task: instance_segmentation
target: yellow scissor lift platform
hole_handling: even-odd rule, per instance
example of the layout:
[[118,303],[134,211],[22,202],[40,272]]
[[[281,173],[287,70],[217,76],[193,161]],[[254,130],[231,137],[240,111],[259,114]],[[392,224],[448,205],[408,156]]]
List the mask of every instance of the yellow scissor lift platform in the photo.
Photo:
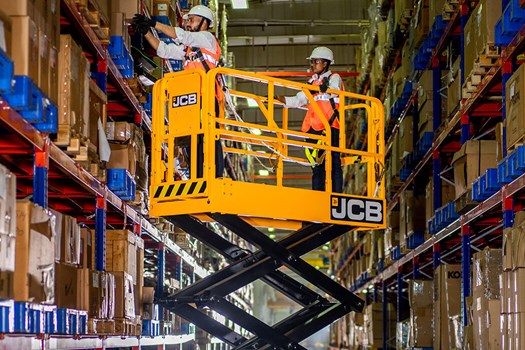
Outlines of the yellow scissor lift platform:
[[[384,147],[383,106],[377,99],[348,92],[329,90],[325,92],[339,101],[340,133],[339,147],[330,146],[330,128],[327,120],[322,118],[327,134],[315,135],[302,132],[290,122],[289,111],[273,97],[277,90],[295,93],[302,90],[316,112],[322,115],[313,94],[317,87],[276,78],[224,68],[219,68],[208,71],[192,70],[169,74],[155,84],[153,92],[153,117],[151,199],[150,215],[166,218],[185,231],[221,253],[231,264],[227,267],[193,284],[170,297],[157,293],[157,299],[161,304],[237,349],[304,349],[299,342],[352,310],[362,311],[365,302],[303,260],[301,256],[349,231],[381,229],[385,226]],[[228,294],[260,278],[305,308],[272,327],[253,317],[225,299]],[[216,173],[216,159],[220,152],[219,141],[225,144],[224,153],[243,155],[247,159],[254,159],[275,172],[271,182],[241,181]],[[288,179],[290,171],[300,166],[311,167],[303,151],[314,146],[323,154],[327,174],[324,192],[301,188]],[[343,165],[366,167],[367,184],[359,194],[333,193],[331,176],[332,152],[340,152]],[[346,142],[355,130],[346,130],[349,120],[359,115],[365,116],[368,128],[365,150],[350,149]],[[247,252],[208,229],[207,221],[217,222],[258,248],[257,252]],[[248,338],[209,317],[202,309],[206,306],[213,309],[254,335]],[[278,270],[285,265],[334,299],[326,299]],[[234,100],[240,103],[244,100],[256,101],[257,108],[251,109],[251,122],[244,121],[235,110]],[[294,230],[285,238],[275,242],[256,227],[286,228]],[[230,86],[226,94],[218,87],[226,83]]]

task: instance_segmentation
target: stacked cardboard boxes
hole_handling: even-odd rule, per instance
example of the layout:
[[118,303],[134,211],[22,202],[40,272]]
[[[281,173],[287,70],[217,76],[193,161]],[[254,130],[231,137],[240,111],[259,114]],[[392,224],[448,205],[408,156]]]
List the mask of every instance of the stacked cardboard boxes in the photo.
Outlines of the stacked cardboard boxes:
[[437,350],[454,349],[458,349],[454,345],[455,342],[453,316],[461,314],[461,280],[462,270],[461,265],[456,265],[449,264],[445,265],[441,265],[436,269],[434,274],[433,303],[433,340],[433,348]]
[[4,167],[0,165],[0,299],[12,299],[14,295],[15,251],[17,234],[16,229],[16,176],[10,172]]
[[432,330],[433,326],[433,281],[423,280],[410,280],[408,289],[410,310],[410,320],[408,342],[408,347],[419,348],[433,347],[433,334]]
[[500,276],[502,272],[502,251],[499,249],[487,249],[473,255],[473,283],[472,295],[473,305],[472,309],[473,339],[475,349],[501,349],[501,344],[502,338],[500,324],[500,310],[501,306],[500,283]]

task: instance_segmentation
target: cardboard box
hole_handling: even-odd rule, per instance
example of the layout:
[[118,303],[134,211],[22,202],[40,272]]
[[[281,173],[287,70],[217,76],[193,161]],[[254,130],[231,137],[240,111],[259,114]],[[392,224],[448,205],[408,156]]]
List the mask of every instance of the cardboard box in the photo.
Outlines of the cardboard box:
[[431,309],[433,302],[433,280],[410,280],[409,283],[408,293],[409,295],[409,302],[410,308],[415,309]]
[[[426,198],[425,208],[426,216],[427,223],[429,219],[435,215],[435,210],[439,208],[434,208],[434,182],[432,177],[430,177],[430,180],[427,185],[425,190],[426,194],[425,198]],[[455,187],[444,181],[441,181],[441,202],[440,207],[446,204],[455,199],[456,195],[455,194]]]
[[133,135],[133,126],[131,123],[123,122],[114,122],[110,121],[112,122],[107,122],[105,130],[106,130],[106,136],[109,141],[113,141],[125,143],[130,141]]
[[496,161],[497,143],[493,140],[469,140],[463,145],[459,151],[455,153],[452,160],[452,164],[454,169],[454,180],[456,193],[456,197],[460,196],[466,191],[471,188],[474,180],[486,171],[487,168],[496,168]]
[[481,0],[471,15],[471,18],[474,18],[476,31],[478,35],[476,46],[477,52],[478,54],[483,52],[485,46],[489,44],[494,44],[495,41],[494,36],[494,29],[497,22],[500,19],[502,11],[502,3],[497,1],[487,0]]
[[82,293],[85,289],[84,285],[80,284],[81,280],[76,267],[71,265],[59,262],[55,264],[55,303],[60,308],[82,309]]
[[135,14],[140,13],[140,2],[142,1],[136,0],[111,0],[111,13],[124,13],[126,19],[132,19]]
[[456,110],[462,98],[461,74],[460,61],[459,57],[454,63],[451,68],[447,75],[447,96],[446,103],[447,101],[446,119],[452,118],[452,113]]
[[0,299],[12,299],[14,294],[15,251],[16,247],[16,176],[0,164]]
[[[72,137],[79,138],[88,118],[87,112],[89,111],[89,94],[88,92],[90,75],[89,74],[89,63],[85,57],[81,48],[75,42],[70,35],[61,35],[60,40],[60,47],[58,64],[59,66],[59,83],[58,106],[59,110],[58,121],[58,130],[56,144],[63,146],[69,145],[71,141]],[[86,107],[88,108],[86,113]]]
[[95,233],[92,233],[90,229],[86,228],[81,228],[80,232],[81,236],[80,264],[82,268],[93,269],[95,268],[95,243],[93,238]]
[[55,257],[58,261],[76,265],[80,264],[81,240],[80,227],[77,222],[76,218],[51,210],[56,219],[55,253]]
[[135,318],[135,303],[134,296],[133,279],[130,275],[125,272],[111,272],[115,279],[115,318]]
[[4,12],[0,8],[0,27],[3,31],[3,37],[0,37],[0,49],[4,50],[8,55],[8,56],[12,57],[12,21],[10,17]]
[[34,19],[35,11],[36,11],[35,7],[37,6],[35,3],[36,0],[18,0],[16,1],[6,1],[2,3],[2,11],[9,16],[28,16]]
[[521,140],[525,134],[525,99],[523,96],[525,93],[525,65],[521,64],[518,68],[507,82],[506,85],[506,137],[507,149],[512,148],[517,142]]
[[137,162],[135,150],[133,144],[110,144],[111,150],[111,156],[109,161],[107,165],[108,168],[120,168],[127,169],[131,175],[135,175]]
[[406,225],[407,237],[416,232],[423,232],[426,230],[426,226],[427,222],[425,218],[421,213],[425,211],[425,207],[426,197],[417,195],[419,196],[413,196],[412,200],[407,201],[406,214]]
[[435,270],[434,279],[434,349],[451,349],[450,340],[453,333],[451,317],[461,313],[461,279],[462,269],[461,265],[455,265],[449,264],[447,265],[441,265]]
[[131,277],[133,282],[137,280],[137,258],[136,235],[130,231],[126,230],[106,230],[106,267],[107,271],[117,272],[120,271],[128,273]]
[[407,14],[406,10],[412,10],[413,8],[413,1],[411,0],[395,0],[394,12],[395,10],[394,18],[396,25],[400,23],[399,22],[403,17],[406,13]]
[[91,80],[89,80],[89,110],[88,121],[84,126],[82,134],[88,138],[93,145],[97,148],[99,147],[98,122],[100,122],[105,130],[107,118],[107,97],[97,85]]
[[407,115],[403,119],[400,124],[399,129],[399,154],[401,159],[405,158],[408,154],[413,152],[413,120],[412,116]]
[[513,279],[512,286],[514,290],[511,294],[512,297],[511,304],[514,313],[525,313],[525,268],[518,268],[512,272],[512,277]]
[[12,42],[17,44],[12,46],[11,57],[14,62],[14,74],[29,76],[37,85],[39,81],[39,44],[38,29],[34,21],[28,16],[22,16],[18,17],[11,17],[12,23]]
[[479,33],[479,29],[476,27],[477,23],[476,16],[472,15],[474,16],[470,16],[465,26],[463,35],[464,37],[464,51],[465,55],[464,62],[465,75],[465,79],[469,76],[474,66],[474,63],[478,56],[477,44]]
[[430,304],[429,308],[421,309],[422,308],[410,309],[410,321],[408,341],[408,346],[412,348],[427,348],[432,347],[433,341],[433,334],[432,330],[433,320],[433,312]]
[[16,220],[16,229],[17,235],[16,240],[15,273],[14,279],[15,293],[14,297],[16,301],[30,301],[38,303],[54,303],[54,293],[55,273],[54,269],[55,257],[55,217],[48,211],[39,206],[27,201],[17,201]]
[[415,2],[416,4],[415,9],[415,13],[412,19],[413,33],[413,41],[415,49],[420,46],[428,36],[429,28],[429,7],[431,0],[419,0]]

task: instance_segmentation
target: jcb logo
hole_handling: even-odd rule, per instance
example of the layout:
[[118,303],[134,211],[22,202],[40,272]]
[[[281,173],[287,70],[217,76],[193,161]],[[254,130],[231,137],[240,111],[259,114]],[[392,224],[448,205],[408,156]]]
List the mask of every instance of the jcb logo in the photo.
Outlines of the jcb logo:
[[448,271],[447,274],[447,278],[450,279],[457,279],[461,278],[461,272],[459,271]]
[[188,94],[176,96],[172,97],[172,108],[183,107],[185,106],[197,104],[197,94],[195,93],[191,93],[193,94]]
[[331,219],[336,220],[353,221],[369,223],[383,223],[383,202],[375,200],[368,200],[357,198],[353,198],[338,196],[331,196]]

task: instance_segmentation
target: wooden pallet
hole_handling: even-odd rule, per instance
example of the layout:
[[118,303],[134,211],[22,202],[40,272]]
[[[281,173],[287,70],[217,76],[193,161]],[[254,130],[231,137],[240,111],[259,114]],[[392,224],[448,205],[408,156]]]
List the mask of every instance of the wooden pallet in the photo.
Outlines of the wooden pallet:
[[95,0],[75,0],[77,4],[78,8],[84,17],[98,37],[102,42],[109,43],[110,35],[109,37],[110,29],[110,22],[107,16],[101,9],[97,1]]
[[492,45],[486,45],[483,51],[476,59],[474,63],[473,68],[466,79],[464,84],[462,88],[462,97],[467,99],[471,97],[477,91],[479,86],[484,82],[490,69],[495,65],[499,57],[499,48],[495,47]]
[[89,318],[87,323],[88,327],[88,334],[110,335],[114,335],[115,333],[115,321],[113,320],[99,319],[93,318]]
[[136,331],[137,325],[134,319],[132,320],[125,318],[117,318],[114,320],[115,324],[115,334],[118,335],[124,336],[135,335]]

